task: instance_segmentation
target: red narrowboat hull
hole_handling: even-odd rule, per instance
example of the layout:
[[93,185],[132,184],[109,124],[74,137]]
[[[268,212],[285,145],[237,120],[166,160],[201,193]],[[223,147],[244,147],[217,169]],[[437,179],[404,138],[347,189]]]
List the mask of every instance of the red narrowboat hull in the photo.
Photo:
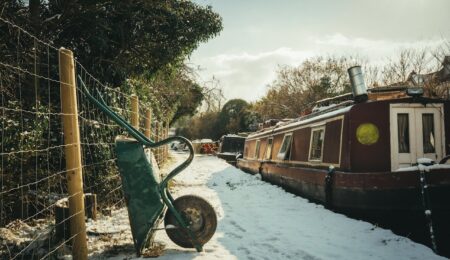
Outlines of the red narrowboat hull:
[[[332,175],[328,202],[326,196],[326,178],[328,170],[308,167],[302,167],[286,164],[240,159],[238,163],[238,167],[253,174],[260,173],[263,179],[280,186],[294,193],[318,203],[325,204],[333,209],[358,210],[422,210],[421,194],[419,173],[409,171],[391,172],[359,173],[335,171]],[[440,169],[425,173],[433,208],[437,210],[450,210],[450,174],[448,170]]]

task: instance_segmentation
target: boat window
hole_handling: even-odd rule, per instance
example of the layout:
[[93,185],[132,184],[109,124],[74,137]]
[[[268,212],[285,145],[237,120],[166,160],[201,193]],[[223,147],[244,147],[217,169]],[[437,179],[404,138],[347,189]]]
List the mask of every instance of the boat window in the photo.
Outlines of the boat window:
[[423,138],[423,147],[424,153],[435,153],[435,144],[434,135],[435,137],[434,128],[434,115],[429,113],[424,113],[423,115],[422,113],[422,118]]
[[409,153],[410,151],[410,146],[409,139],[410,141],[409,134],[409,114],[405,113],[399,113],[397,118],[398,130],[398,141],[399,153]]
[[269,138],[267,142],[268,142],[267,145],[267,147],[265,157],[266,160],[270,160],[271,158],[272,148],[273,142],[273,138]]
[[310,154],[309,159],[312,160],[322,160],[322,154],[324,138],[324,129],[323,127],[318,129],[312,130],[311,144],[310,147]]
[[286,160],[290,158],[290,150],[292,137],[292,133],[288,134],[286,134],[283,139],[282,145],[277,156],[278,159],[282,160]]
[[254,158],[258,159],[257,158],[259,157],[260,145],[260,140],[257,140],[256,142],[255,153]]

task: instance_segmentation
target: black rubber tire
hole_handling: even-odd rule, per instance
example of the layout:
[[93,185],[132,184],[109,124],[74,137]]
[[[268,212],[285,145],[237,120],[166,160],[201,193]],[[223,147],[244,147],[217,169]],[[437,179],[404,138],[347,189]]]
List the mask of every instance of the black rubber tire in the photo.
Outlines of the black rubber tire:
[[[189,227],[191,231],[200,245],[203,245],[209,241],[214,234],[217,226],[217,218],[214,209],[207,201],[200,197],[192,195],[187,195],[177,198],[174,202],[175,209],[188,221],[192,219],[197,220],[192,227]],[[185,248],[194,248],[194,245],[187,233],[184,229],[180,228],[178,223],[175,217],[169,209],[165,216],[164,222],[166,227],[170,225],[177,227],[166,229],[166,233],[173,242],[178,245]]]

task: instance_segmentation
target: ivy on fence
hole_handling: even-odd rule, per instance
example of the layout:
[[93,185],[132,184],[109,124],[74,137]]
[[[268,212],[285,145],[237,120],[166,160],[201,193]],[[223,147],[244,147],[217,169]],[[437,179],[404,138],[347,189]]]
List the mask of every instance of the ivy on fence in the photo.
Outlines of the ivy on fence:
[[[46,258],[69,245],[78,234],[72,234],[61,241],[55,240],[54,233],[57,228],[70,220],[75,215],[67,216],[57,224],[52,220],[60,200],[67,197],[67,183],[66,174],[73,170],[66,167],[64,150],[69,144],[64,144],[61,118],[60,83],[58,69],[58,48],[37,38],[18,26],[0,17],[0,26],[5,27],[17,39],[16,46],[7,46],[16,55],[0,57],[0,182],[0,236],[4,242],[0,245],[0,258],[8,258],[12,259],[28,257]],[[124,202],[113,148],[115,136],[127,134],[88,101],[81,90],[77,88],[78,116],[82,156],[83,186],[84,193],[97,193],[99,208],[105,209],[123,206]],[[98,89],[109,106],[126,120],[130,120],[131,113],[130,98],[132,93],[124,93],[120,89],[104,85],[92,75],[79,62],[75,61],[76,71],[92,91]],[[139,112],[142,119],[140,126],[147,124],[151,139],[161,139],[166,136],[167,130],[153,130],[159,124],[148,118],[150,106],[141,102]],[[162,150],[156,150],[158,163],[162,163],[168,154]],[[29,225],[33,226],[34,233],[15,232]]]

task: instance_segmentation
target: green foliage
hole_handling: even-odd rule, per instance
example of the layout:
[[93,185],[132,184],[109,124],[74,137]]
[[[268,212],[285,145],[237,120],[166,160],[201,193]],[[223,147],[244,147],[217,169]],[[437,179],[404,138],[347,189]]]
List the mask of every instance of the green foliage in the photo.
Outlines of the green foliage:
[[[127,84],[127,80],[137,81],[140,89],[150,88],[141,92],[148,95],[140,99],[151,99],[157,102],[163,98],[162,107],[152,103],[155,113],[166,121],[173,121],[184,115],[192,114],[203,98],[201,87],[188,77],[189,73],[185,68],[184,61],[199,44],[217,35],[222,29],[221,17],[208,6],[204,7],[189,1],[168,0],[147,1],[143,0],[125,1],[116,0],[89,1],[85,0],[75,1],[64,1],[50,0],[45,4],[37,5],[37,19],[22,1],[11,1],[3,4],[2,16],[25,28],[40,38],[57,46],[63,46],[72,50],[80,63],[93,75],[105,84],[120,87],[123,92],[132,84]],[[18,35],[15,30],[0,22],[0,33],[7,36],[0,39],[0,53],[3,61],[12,64],[17,63],[16,56],[24,57],[23,66],[33,64],[33,57],[29,51],[36,47],[32,39]],[[56,53],[51,51],[51,60],[57,60]],[[38,57],[38,61],[45,62],[47,57]],[[159,86],[156,90],[163,94],[154,93],[155,85]],[[37,49],[38,55],[46,49]],[[39,22],[31,24],[31,20]]]
[[224,134],[230,133],[231,134],[235,134],[241,131],[247,131],[245,123],[247,112],[248,104],[245,100],[239,99],[232,99],[225,104],[222,109],[219,116],[218,125],[217,124],[218,129],[219,137]]
[[45,18],[49,18],[60,15],[48,22],[45,27],[48,31],[48,38],[60,46],[67,46],[73,49],[82,64],[91,70],[94,75],[99,75],[101,81],[115,85],[119,85],[128,77],[145,73],[152,74],[167,66],[176,66],[181,65],[186,57],[202,42],[206,41],[220,32],[222,28],[220,16],[212,11],[210,7],[202,7],[189,1],[168,0],[147,1],[143,0],[125,1],[117,0],[87,1],[62,1],[50,0]]
[[203,88],[199,85],[184,72],[181,70],[171,71],[163,70],[158,72],[151,77],[147,76],[134,77],[127,81],[128,87],[141,98],[141,101],[151,107],[153,112],[153,116],[160,120],[164,121],[169,120],[171,124],[183,116],[193,115],[203,100]]
[[[212,11],[211,7],[203,7],[190,1],[176,0],[157,0],[153,1],[137,0],[128,1],[112,0],[90,1],[86,0],[70,1],[51,0],[47,1],[32,0],[28,1],[13,0],[0,3],[0,16],[25,29],[36,37],[57,47],[63,46],[73,51],[79,62],[102,83],[127,94],[137,94],[142,102],[151,106],[156,120],[172,122],[183,116],[194,114],[203,99],[203,88],[193,80],[184,64],[186,59],[199,44],[217,35],[222,29],[221,17]],[[5,152],[36,150],[62,145],[59,84],[24,73],[19,74],[13,69],[0,66],[0,92],[2,96],[2,105],[18,111],[4,111],[1,118],[2,144]],[[99,199],[112,197],[111,191],[117,186],[117,179],[110,179],[116,172],[115,162],[111,161],[115,157],[112,144],[115,136],[121,134],[120,130],[102,124],[112,124],[85,99],[80,101],[80,115],[85,119],[80,127],[84,166],[85,190],[99,194]],[[0,21],[0,61],[52,79],[58,79],[58,52],[49,48],[20,31],[15,27]],[[61,172],[65,170],[63,146],[46,152],[25,152],[4,156],[1,171],[5,187],[14,187],[44,178],[50,173]],[[6,195],[3,213],[11,215],[21,203],[29,201],[30,191],[42,192],[41,196],[33,195],[35,212],[42,208],[39,199],[52,192],[59,194],[66,192],[64,184],[65,173],[45,180],[45,184],[16,190]],[[110,106],[118,108],[116,112],[129,119],[126,111],[129,107],[128,101],[111,90],[102,94]],[[51,112],[56,114],[19,113],[20,110]],[[1,221],[9,220],[4,216],[0,216]],[[92,88],[92,82],[85,82]]]

